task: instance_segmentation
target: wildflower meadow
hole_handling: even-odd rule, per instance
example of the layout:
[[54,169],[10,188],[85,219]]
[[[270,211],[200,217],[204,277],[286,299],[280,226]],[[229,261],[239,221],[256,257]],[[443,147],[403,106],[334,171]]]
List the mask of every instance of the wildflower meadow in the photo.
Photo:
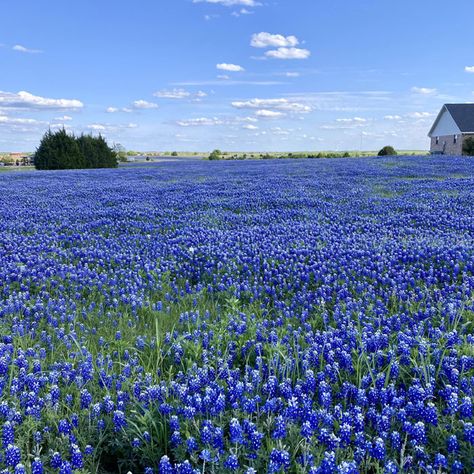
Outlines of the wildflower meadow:
[[238,473],[354,474],[359,473],[473,473],[474,467],[474,168],[472,159],[456,157],[391,157],[367,159],[154,163],[106,170],[0,173],[0,474],[134,473],[157,474]]

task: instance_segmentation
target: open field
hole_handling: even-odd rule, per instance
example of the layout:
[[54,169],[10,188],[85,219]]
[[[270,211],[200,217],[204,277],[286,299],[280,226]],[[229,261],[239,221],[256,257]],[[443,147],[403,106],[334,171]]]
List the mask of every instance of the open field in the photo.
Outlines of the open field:
[[474,171],[472,159],[451,157],[393,157],[380,159],[296,160],[225,162],[186,161],[157,163],[106,170],[0,173],[0,426],[1,430],[0,467],[5,472],[25,472],[82,473],[319,473],[474,472]]

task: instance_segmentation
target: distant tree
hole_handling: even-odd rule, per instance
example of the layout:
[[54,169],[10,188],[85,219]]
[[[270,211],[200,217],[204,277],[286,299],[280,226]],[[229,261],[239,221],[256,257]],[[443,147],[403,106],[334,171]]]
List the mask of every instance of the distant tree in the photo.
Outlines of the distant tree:
[[393,156],[397,155],[397,153],[395,149],[391,146],[385,146],[378,152],[378,156]]
[[178,153],[175,151],[174,150],[171,154],[171,156],[176,157],[178,156]]
[[470,156],[474,156],[474,139],[473,137],[469,137],[465,139],[463,145],[463,154],[466,155]]
[[114,143],[113,149],[119,162],[127,162],[128,160],[127,156],[132,156],[134,155],[128,153],[125,148],[124,146],[119,143],[115,144]]
[[[77,140],[85,161],[85,168],[109,168],[116,167],[118,155],[116,151],[109,147],[105,139],[99,134],[98,138],[90,135],[81,135]],[[125,152],[123,156],[126,156]]]
[[76,139],[73,135],[69,135],[64,128],[53,133],[50,129],[43,137],[34,157],[34,162],[36,169],[43,170],[52,170],[63,169],[84,168],[85,161]]
[[34,156],[34,163],[36,168],[42,170],[97,168],[117,167],[117,155],[107,144],[104,138],[100,134],[97,138],[90,135],[82,135],[78,137],[68,134],[64,128],[53,133],[51,130],[45,133]]
[[222,157],[222,152],[218,149],[216,149],[212,151],[208,158],[210,160],[220,160]]

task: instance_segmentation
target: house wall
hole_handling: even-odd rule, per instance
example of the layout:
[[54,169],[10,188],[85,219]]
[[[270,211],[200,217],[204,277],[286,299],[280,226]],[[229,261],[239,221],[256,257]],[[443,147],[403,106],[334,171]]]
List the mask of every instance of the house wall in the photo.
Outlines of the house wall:
[[440,153],[448,155],[462,155],[462,148],[463,142],[466,138],[470,137],[474,137],[474,134],[458,135],[457,143],[454,145],[454,134],[451,135],[439,136],[439,142],[440,143],[436,144],[436,136],[431,137],[431,145],[430,149],[431,153]]
[[434,129],[431,133],[431,136],[438,137],[457,134],[461,134],[461,131],[449,112],[445,107]]

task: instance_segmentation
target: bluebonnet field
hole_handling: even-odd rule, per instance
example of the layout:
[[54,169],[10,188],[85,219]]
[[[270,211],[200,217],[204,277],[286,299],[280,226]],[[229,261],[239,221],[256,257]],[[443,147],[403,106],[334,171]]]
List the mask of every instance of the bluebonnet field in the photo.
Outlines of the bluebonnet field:
[[5,173],[0,176],[1,227],[0,234],[0,381],[1,473],[142,472],[149,473],[359,473],[436,472],[471,473],[474,469],[474,166],[470,158],[418,158],[172,163],[97,171]]

